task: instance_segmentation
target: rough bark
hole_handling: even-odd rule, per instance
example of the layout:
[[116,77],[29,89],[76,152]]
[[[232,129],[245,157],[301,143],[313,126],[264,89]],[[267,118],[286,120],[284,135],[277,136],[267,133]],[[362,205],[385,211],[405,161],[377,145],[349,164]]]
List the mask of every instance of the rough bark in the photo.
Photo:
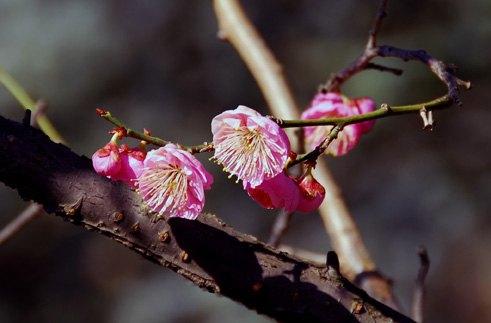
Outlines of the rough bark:
[[414,322],[408,318],[372,299],[341,276],[335,266],[321,267],[302,261],[270,247],[252,236],[238,232],[213,215],[203,214],[195,221],[173,218],[156,221],[143,207],[140,196],[127,185],[109,180],[95,173],[89,159],[74,153],[64,145],[54,143],[40,131],[29,126],[0,117],[0,180],[17,191],[24,200],[33,200],[43,205],[47,212],[53,213],[74,224],[84,226],[89,230],[100,233],[138,253],[150,261],[171,269],[187,278],[200,287],[232,299],[260,313],[282,322]]

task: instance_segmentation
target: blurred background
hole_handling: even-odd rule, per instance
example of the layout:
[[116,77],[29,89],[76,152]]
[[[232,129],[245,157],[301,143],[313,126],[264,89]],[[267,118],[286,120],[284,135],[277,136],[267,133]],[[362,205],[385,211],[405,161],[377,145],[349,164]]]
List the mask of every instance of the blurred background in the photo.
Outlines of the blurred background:
[[[491,322],[491,113],[490,105],[491,1],[484,0],[390,1],[377,42],[410,49],[425,49],[432,56],[460,67],[458,77],[474,82],[472,91],[461,93],[465,106],[437,111],[434,132],[423,131],[421,118],[412,115],[378,120],[373,131],[363,137],[357,147],[344,158],[325,157],[380,271],[394,281],[395,294],[409,312],[419,262],[416,251],[421,243],[428,248],[431,265],[426,287],[425,319],[429,322]],[[134,129],[146,128],[161,138],[191,145],[211,140],[210,123],[214,116],[241,103],[268,115],[267,105],[249,72],[231,45],[216,38],[217,26],[211,1],[0,0],[0,63],[35,99],[44,98],[48,101],[48,115],[74,151],[89,157],[109,140],[112,125],[97,116],[96,107],[107,110]],[[43,213],[0,248],[0,322],[271,322],[229,300],[200,290],[172,271],[154,265],[104,237]],[[325,82],[330,74],[344,68],[362,52],[379,1],[345,0],[263,1],[243,1],[248,14],[282,63],[299,107],[307,107],[319,84]],[[350,97],[371,96],[378,104],[401,105],[427,101],[444,94],[447,88],[421,63],[384,59],[383,64],[404,69],[402,77],[370,70],[352,78],[341,90]],[[267,240],[276,212],[263,209],[249,198],[242,189],[204,155],[199,157],[215,178],[212,190],[207,192],[205,212],[212,212],[239,230]],[[331,247],[317,212],[294,215],[292,225],[283,242],[325,254]],[[28,205],[14,191],[0,183],[0,227],[4,226]],[[5,88],[0,88],[0,115],[20,121],[24,111]],[[128,146],[138,142],[126,139]]]

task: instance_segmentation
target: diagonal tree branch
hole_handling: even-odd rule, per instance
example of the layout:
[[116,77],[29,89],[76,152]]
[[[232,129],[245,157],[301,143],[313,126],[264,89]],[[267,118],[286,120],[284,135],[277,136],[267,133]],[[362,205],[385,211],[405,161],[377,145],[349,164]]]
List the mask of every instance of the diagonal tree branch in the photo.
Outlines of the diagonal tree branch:
[[270,247],[251,236],[236,231],[213,215],[203,214],[195,221],[174,218],[154,221],[143,208],[139,195],[128,186],[118,182],[113,182],[95,173],[88,158],[77,155],[64,145],[54,143],[40,131],[25,124],[16,123],[0,117],[0,180],[9,186],[16,189],[23,198],[41,203],[47,212],[53,213],[72,223],[100,233],[138,253],[150,261],[169,268],[187,278],[200,287],[232,299],[248,307],[282,322],[343,322],[414,322],[369,297],[346,280],[336,271],[301,261]]

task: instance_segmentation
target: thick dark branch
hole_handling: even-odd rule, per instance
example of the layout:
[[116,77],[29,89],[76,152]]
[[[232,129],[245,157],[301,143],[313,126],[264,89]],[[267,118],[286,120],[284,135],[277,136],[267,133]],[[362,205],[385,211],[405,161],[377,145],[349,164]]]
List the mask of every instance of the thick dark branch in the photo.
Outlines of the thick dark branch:
[[336,272],[301,261],[267,246],[253,237],[236,231],[213,215],[203,214],[195,221],[174,218],[154,222],[143,208],[139,195],[128,186],[118,182],[113,182],[95,173],[88,158],[77,155],[63,145],[54,143],[40,131],[29,126],[10,121],[0,117],[0,180],[10,187],[17,189],[23,198],[41,203],[48,212],[53,213],[72,223],[102,234],[122,244],[153,262],[169,268],[187,278],[200,287],[225,296],[261,313],[283,322],[393,322],[411,322],[413,321],[374,300],[348,282]]

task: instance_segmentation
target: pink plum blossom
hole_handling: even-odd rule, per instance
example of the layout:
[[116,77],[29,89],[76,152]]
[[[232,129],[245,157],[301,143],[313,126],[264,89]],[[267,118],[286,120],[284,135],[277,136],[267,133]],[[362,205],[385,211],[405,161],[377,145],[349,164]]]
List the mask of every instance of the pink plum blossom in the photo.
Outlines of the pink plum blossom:
[[120,170],[116,173],[107,177],[115,181],[118,180],[131,184],[132,182],[137,186],[136,180],[141,174],[143,170],[145,157],[146,157],[146,152],[143,147],[137,147],[130,149],[126,144],[122,144],[119,151],[121,158],[121,166]]
[[243,181],[243,187],[255,188],[260,185],[263,181],[274,177],[282,172],[290,154],[290,143],[286,134],[275,122],[263,116],[253,109],[241,105],[234,110],[228,110],[215,117],[212,121],[212,130],[215,149],[214,157],[219,165],[223,165],[225,171]]
[[203,166],[193,155],[186,151],[179,148],[173,144],[169,144],[165,146],[149,152],[144,162],[144,167],[142,173],[138,179],[138,190],[146,204],[149,208],[160,215],[164,214],[173,217],[180,217],[193,220],[197,218],[198,214],[202,211],[205,201],[205,197],[204,190],[210,189],[214,178],[205,170]]
[[[334,92],[320,93],[316,95],[312,101],[311,106],[302,113],[301,119],[306,120],[345,117],[352,116],[373,111],[375,107],[374,101],[368,98],[350,99]],[[362,123],[348,125],[338,134],[338,138],[333,141],[328,147],[324,153],[336,156],[343,156],[357,144],[362,134],[366,133],[372,129],[374,121],[367,121]],[[333,126],[313,126],[303,128],[308,149],[313,150],[325,139],[330,132]]]
[[312,176],[311,172],[311,168],[309,167],[306,173],[296,181],[300,190],[300,197],[298,206],[296,211],[306,212],[310,212],[317,209],[323,201],[325,196],[325,190],[323,186]]
[[282,172],[272,178],[264,181],[259,185],[254,188],[248,186],[247,189],[249,196],[257,202],[263,207],[269,209],[278,209],[284,207],[286,211],[292,212],[296,210],[299,202],[300,194],[300,190],[294,179],[285,174],[285,172]]
[[97,173],[104,176],[108,176],[115,175],[121,169],[121,165],[122,161],[118,147],[116,141],[117,136],[115,135],[108,144],[107,144],[102,148],[96,151],[92,157],[93,166]]

